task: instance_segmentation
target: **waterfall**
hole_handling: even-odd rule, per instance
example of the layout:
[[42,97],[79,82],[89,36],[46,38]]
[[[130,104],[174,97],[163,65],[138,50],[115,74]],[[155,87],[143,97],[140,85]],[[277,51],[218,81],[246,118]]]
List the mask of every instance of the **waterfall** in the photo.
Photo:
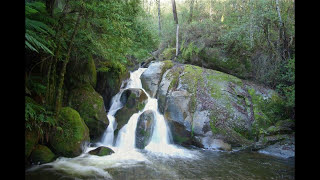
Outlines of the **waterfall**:
[[[142,88],[142,84],[140,78],[141,74],[148,68],[140,68],[134,72],[130,72],[130,78],[125,88],[120,90],[118,94],[113,97],[111,106],[107,116],[110,122],[105,132],[101,141],[101,144],[109,146],[116,147],[120,149],[135,149],[135,134],[137,123],[139,117],[143,112],[147,110],[151,110],[154,114],[155,119],[154,130],[151,138],[151,142],[145,147],[146,150],[160,152],[164,152],[171,151],[173,147],[170,143],[170,132],[168,128],[163,115],[159,112],[158,107],[158,100],[154,98],[151,98],[149,94]],[[139,88],[144,91],[147,96],[147,102],[143,110],[140,111],[133,114],[128,121],[128,123],[121,128],[114,144],[114,130],[116,127],[115,115],[117,111],[123,107],[120,101],[121,94],[128,88]]]

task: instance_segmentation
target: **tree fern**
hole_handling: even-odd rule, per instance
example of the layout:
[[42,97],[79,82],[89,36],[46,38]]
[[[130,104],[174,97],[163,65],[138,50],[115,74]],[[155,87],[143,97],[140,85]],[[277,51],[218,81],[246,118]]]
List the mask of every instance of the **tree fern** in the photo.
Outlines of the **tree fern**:
[[[50,36],[54,36],[54,32],[53,29],[48,26],[45,22],[34,19],[37,17],[42,17],[42,19],[50,19],[50,18],[46,16],[44,16],[48,18],[43,18],[43,17],[45,10],[45,5],[41,2],[34,2],[30,3],[26,3],[25,8],[25,16],[26,14],[25,23],[26,32],[25,35],[25,47],[28,49],[39,53],[39,50],[43,50],[46,53],[53,55],[53,53],[51,49],[55,46],[52,40],[50,40]],[[41,16],[38,15],[41,13]]]

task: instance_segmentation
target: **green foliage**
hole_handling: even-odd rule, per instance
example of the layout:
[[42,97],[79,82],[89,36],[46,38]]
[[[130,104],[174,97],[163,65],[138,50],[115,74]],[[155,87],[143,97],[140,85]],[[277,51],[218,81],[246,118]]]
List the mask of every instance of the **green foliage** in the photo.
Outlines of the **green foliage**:
[[[52,21],[47,15],[45,12],[45,7],[44,3],[35,1],[37,2],[26,2],[25,7],[25,26],[26,30],[25,37],[25,47],[28,49],[39,53],[40,49],[41,50],[45,53],[49,53],[49,54],[53,55],[53,53],[51,49],[56,46],[55,45],[54,43],[49,37],[55,34],[54,30],[51,27],[46,24],[46,21]],[[42,16],[42,20],[36,19],[36,18],[40,16]],[[43,19],[47,18],[47,20]]]
[[289,59],[283,66],[283,72],[280,77],[280,82],[277,87],[277,91],[283,95],[285,95],[284,96],[286,100],[286,106],[291,108],[295,107],[295,58],[291,58],[293,59]]
[[166,48],[163,52],[162,54],[164,59],[166,60],[170,60],[174,58],[176,53],[176,48]]
[[201,49],[199,49],[196,45],[195,46],[193,42],[189,43],[188,46],[184,47],[184,42],[186,41],[183,41],[180,48],[181,54],[183,59],[185,59],[185,60],[190,62],[190,60],[193,56],[194,55],[198,55]]
[[40,105],[34,101],[34,100],[27,96],[25,96],[25,126],[29,131],[33,131],[37,132],[42,139],[44,135],[46,135],[46,139],[50,129],[56,126],[56,122],[54,118],[53,117],[53,112],[46,110],[45,106]]

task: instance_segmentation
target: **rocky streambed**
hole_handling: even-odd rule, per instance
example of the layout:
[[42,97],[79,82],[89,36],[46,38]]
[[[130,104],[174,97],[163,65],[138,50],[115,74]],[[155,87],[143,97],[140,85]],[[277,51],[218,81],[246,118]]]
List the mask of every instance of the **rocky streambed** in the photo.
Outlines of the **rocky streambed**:
[[293,121],[287,118],[284,112],[284,103],[282,98],[273,90],[248,81],[242,80],[234,76],[217,71],[203,68],[197,66],[173,63],[172,61],[163,61],[159,62],[152,62],[148,65],[148,69],[141,75],[142,86],[149,94],[158,99],[160,112],[163,113],[171,130],[172,136],[174,143],[186,146],[192,145],[198,147],[208,149],[217,149],[229,151],[233,149],[247,149],[280,157],[294,157],[295,146],[294,129],[295,125]]

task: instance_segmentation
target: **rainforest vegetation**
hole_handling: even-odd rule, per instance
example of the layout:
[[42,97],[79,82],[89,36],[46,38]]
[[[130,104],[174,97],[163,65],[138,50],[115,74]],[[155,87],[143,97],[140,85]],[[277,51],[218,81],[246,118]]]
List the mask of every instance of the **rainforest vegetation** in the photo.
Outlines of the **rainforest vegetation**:
[[[71,144],[84,139],[98,139],[109,123],[105,116],[110,105],[111,99],[118,91],[122,80],[128,77],[128,73],[143,64],[152,61],[160,61],[171,60],[176,63],[193,65],[229,74],[246,81],[249,81],[274,90],[284,99],[282,105],[268,105],[268,112],[273,118],[289,119],[295,122],[295,5],[294,0],[25,0],[25,120],[26,144],[25,161],[28,162],[32,153],[34,159],[40,156],[37,152],[48,153],[42,162],[50,162],[54,155],[70,156],[78,153],[73,149],[64,152],[58,148],[67,148],[63,144],[64,139]],[[74,122],[68,124],[66,119],[82,119]],[[78,128],[77,123],[86,123],[85,127]],[[67,139],[76,135],[76,140]],[[99,127],[93,123],[99,120]]]

